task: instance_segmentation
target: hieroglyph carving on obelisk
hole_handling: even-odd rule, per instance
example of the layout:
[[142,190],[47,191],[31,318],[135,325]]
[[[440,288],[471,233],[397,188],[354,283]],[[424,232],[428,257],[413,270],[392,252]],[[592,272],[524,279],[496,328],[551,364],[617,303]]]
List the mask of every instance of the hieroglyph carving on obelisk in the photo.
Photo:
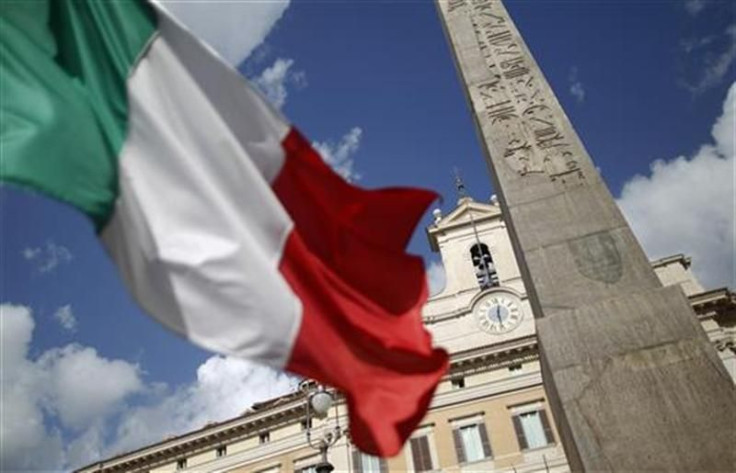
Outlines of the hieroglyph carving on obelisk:
[[480,102],[494,132],[498,148],[503,150],[503,157],[507,164],[522,176],[531,173],[545,174],[553,181],[559,179],[563,182],[580,182],[584,177],[570,141],[549,104],[536,76],[531,74],[520,45],[515,40],[509,25],[504,18],[496,15],[490,10],[490,4],[481,5],[480,14],[474,17],[473,28],[490,75],[490,80],[477,85]]

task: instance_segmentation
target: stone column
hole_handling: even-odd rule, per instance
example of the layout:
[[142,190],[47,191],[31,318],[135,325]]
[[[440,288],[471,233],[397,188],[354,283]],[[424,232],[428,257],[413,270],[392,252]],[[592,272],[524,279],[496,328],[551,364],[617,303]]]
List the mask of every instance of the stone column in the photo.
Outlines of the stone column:
[[578,471],[734,471],[736,444],[735,392],[733,384],[679,287],[663,288],[581,142],[500,0],[438,0],[438,7],[503,210],[536,319],[544,381],[571,467]]

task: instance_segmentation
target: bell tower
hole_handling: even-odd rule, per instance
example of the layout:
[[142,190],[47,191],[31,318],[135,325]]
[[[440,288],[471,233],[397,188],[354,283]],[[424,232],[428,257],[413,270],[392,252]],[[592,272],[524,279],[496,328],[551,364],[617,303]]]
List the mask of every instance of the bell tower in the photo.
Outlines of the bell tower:
[[424,315],[437,343],[452,352],[489,345],[534,333],[534,323],[519,269],[498,201],[494,196],[487,202],[476,201],[468,195],[460,178],[455,176],[458,193],[457,205],[448,215],[443,215],[440,209],[434,210],[434,222],[426,229],[431,249],[440,254],[446,275],[446,286],[438,293],[432,296],[424,308]]

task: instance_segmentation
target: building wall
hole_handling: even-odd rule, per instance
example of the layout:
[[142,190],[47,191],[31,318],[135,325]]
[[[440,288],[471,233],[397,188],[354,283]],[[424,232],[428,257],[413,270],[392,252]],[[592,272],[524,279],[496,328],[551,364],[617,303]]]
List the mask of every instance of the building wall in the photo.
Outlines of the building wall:
[[[543,472],[561,473],[569,470],[544,391],[536,347],[534,320],[506,228],[497,205],[478,203],[466,198],[447,216],[438,218],[428,231],[431,246],[439,251],[446,271],[446,287],[428,301],[422,313],[437,345],[445,347],[452,355],[451,371],[439,385],[429,411],[414,436],[427,435],[435,472],[489,472],[520,473]],[[86,468],[84,472],[120,471],[167,472],[177,471],[258,473],[295,472],[319,461],[318,452],[307,446],[303,427],[305,398],[298,394],[285,396],[242,417]],[[689,270],[689,259],[679,255],[653,262],[653,268],[664,285],[679,285],[698,307],[699,317],[706,333],[719,348],[719,353],[732,376],[736,379],[736,356],[733,348],[736,331],[733,316],[723,317],[723,300],[731,300],[731,292],[706,293]],[[519,302],[522,314],[520,325],[505,333],[490,333],[480,328],[476,309],[487,294],[506,294]],[[516,412],[529,408],[545,410],[551,424],[553,443],[537,449],[521,449],[512,418]],[[484,424],[493,456],[474,462],[459,462],[452,430],[470,421]],[[479,241],[489,247],[499,278],[499,287],[480,291],[469,249]],[[329,451],[329,460],[339,472],[355,471],[349,435],[344,435]],[[400,454],[385,461],[389,472],[414,472],[411,448],[408,442]],[[345,405],[340,403],[329,418],[313,424],[314,439],[326,426],[347,425]],[[217,457],[217,447],[227,446],[226,455]],[[178,468],[176,460],[185,458],[186,468]],[[269,432],[268,442],[262,442],[258,436]]]
[[704,289],[694,275],[690,270],[690,259],[682,255],[676,255],[655,261],[652,264],[656,274],[664,286],[680,286],[688,297],[703,292]]

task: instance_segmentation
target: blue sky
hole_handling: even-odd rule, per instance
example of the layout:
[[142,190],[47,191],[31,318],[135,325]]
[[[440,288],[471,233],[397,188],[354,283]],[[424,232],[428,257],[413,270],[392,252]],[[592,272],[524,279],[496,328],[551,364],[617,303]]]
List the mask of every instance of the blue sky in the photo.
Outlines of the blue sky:
[[[199,350],[145,316],[125,292],[114,269],[95,239],[91,224],[74,210],[45,199],[3,186],[0,197],[3,370],[3,433],[12,428],[17,435],[1,444],[5,467],[63,469],[240,413],[254,400],[279,394],[294,386],[290,379],[266,369]],[[682,252],[692,255],[697,273],[707,287],[734,286],[734,122],[736,89],[729,95],[736,74],[736,14],[732,3],[700,0],[656,2],[536,2],[508,0],[507,5],[543,71],[651,258]],[[262,4],[233,39],[252,51],[241,68],[342,174],[365,186],[409,185],[432,188],[444,196],[443,210],[449,211],[455,199],[451,169],[459,167],[471,196],[485,201],[493,192],[465,100],[431,1],[375,2],[296,1],[289,4]],[[436,285],[443,273],[420,227],[409,248],[425,257]],[[38,419],[34,426],[11,424],[18,419]],[[29,454],[41,446],[45,455]]]

